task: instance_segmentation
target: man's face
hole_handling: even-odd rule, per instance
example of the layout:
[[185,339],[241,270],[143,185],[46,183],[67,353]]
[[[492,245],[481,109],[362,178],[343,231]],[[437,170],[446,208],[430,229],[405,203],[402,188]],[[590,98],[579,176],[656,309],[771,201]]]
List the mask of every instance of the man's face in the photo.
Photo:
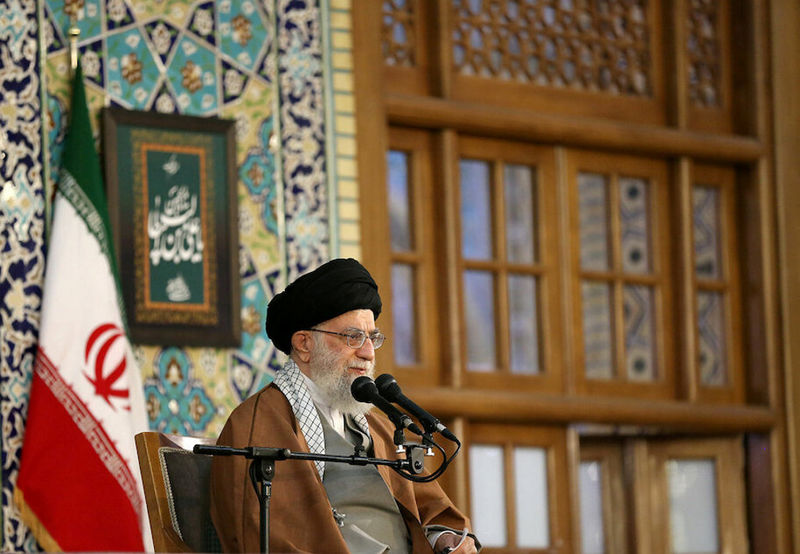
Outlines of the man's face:
[[[309,362],[311,377],[325,396],[329,404],[343,413],[355,414],[368,412],[371,405],[358,402],[352,396],[350,389],[352,382],[362,374],[373,378],[375,352],[371,340],[365,340],[363,345],[358,349],[348,346],[346,338],[342,336],[316,332],[312,332],[313,345]],[[372,310],[353,310],[315,326],[316,329],[340,333],[344,333],[354,328],[369,334],[376,329]]]

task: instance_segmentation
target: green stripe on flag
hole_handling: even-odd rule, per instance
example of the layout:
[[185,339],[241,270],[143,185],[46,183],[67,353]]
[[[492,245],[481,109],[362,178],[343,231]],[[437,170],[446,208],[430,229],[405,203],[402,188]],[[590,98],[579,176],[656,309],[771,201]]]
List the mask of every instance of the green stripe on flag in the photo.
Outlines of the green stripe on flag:
[[93,137],[84,85],[81,64],[79,60],[73,80],[70,121],[65,139],[57,193],[61,193],[85,222],[89,231],[96,237],[100,246],[108,261],[117,288],[117,302],[119,306],[123,324],[127,333],[127,321],[113,243],[110,236],[110,226],[101,168]]

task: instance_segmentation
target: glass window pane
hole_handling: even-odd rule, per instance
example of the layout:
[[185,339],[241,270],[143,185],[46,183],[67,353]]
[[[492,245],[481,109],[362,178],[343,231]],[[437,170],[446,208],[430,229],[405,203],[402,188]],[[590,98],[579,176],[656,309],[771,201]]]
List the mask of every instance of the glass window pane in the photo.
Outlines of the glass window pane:
[[409,157],[406,152],[398,151],[389,151],[387,158],[389,193],[389,206],[391,241],[391,247],[393,251],[409,251],[413,246],[410,219],[409,172]]
[[490,259],[492,255],[492,248],[490,182],[490,167],[487,162],[472,160],[460,160],[462,248],[463,257],[469,259]]
[[612,331],[611,292],[609,285],[605,283],[584,281],[582,287],[583,325],[585,364],[585,374],[588,379],[611,379],[613,375],[613,354]]
[[503,448],[499,446],[482,445],[476,444],[469,448],[470,481],[471,501],[471,517],[475,532],[484,547],[501,547],[507,544],[504,466]]
[[418,363],[417,344],[416,339],[417,335],[414,305],[415,292],[414,277],[414,268],[406,264],[392,264],[392,295],[393,333],[392,339],[395,361],[398,365],[410,365]]
[[546,548],[550,544],[549,531],[549,512],[546,450],[542,448],[518,447],[513,450],[515,493],[515,502],[517,519],[516,526],[517,547],[538,548]]
[[535,374],[540,372],[539,361],[539,341],[537,319],[538,315],[536,281],[535,277],[524,275],[509,275],[508,280],[509,310],[509,323],[511,354],[511,372],[519,374]]
[[728,377],[724,317],[724,297],[722,293],[707,291],[698,291],[697,296],[699,343],[699,361],[701,384],[711,386],[725,386],[728,382]]
[[583,554],[603,554],[605,550],[605,542],[603,514],[602,464],[597,461],[589,461],[580,463],[579,473],[580,517]]
[[719,553],[719,547],[715,465],[712,460],[671,460],[666,463],[670,508],[670,528],[673,553]]
[[649,198],[647,181],[639,178],[620,177],[619,181],[620,195],[620,213],[622,261],[624,271],[632,273],[648,273],[651,269],[649,246],[650,240],[648,213]]
[[654,313],[654,307],[652,286],[626,285],[623,289],[623,309],[625,324],[625,347],[627,374],[629,381],[654,381],[657,377],[657,372],[655,352]]
[[605,270],[609,268],[608,222],[608,214],[606,180],[604,175],[589,173],[579,173],[578,180],[580,235],[580,260],[582,269]]
[[464,276],[464,301],[467,335],[467,366],[470,371],[491,371],[496,368],[495,339],[494,277],[490,272],[480,271],[465,271]]
[[533,178],[533,173],[530,167],[522,165],[506,165],[504,169],[505,195],[507,255],[508,261],[516,263],[533,263],[536,257],[535,222],[535,196]]
[[701,278],[720,278],[722,274],[721,268],[720,239],[721,232],[720,228],[719,197],[719,189],[712,187],[695,186],[692,191],[693,209],[693,223],[695,266],[697,276]]

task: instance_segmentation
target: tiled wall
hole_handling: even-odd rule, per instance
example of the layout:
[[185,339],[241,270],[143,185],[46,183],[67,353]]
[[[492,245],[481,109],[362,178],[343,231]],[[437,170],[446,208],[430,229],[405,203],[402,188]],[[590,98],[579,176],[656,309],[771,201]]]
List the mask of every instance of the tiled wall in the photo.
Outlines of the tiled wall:
[[46,0],[39,9],[32,1],[0,3],[0,139],[4,156],[0,159],[3,188],[0,194],[0,291],[2,386],[3,551],[37,549],[16,516],[11,498],[21,446],[36,339],[44,262],[45,204],[59,166],[69,89],[65,6],[79,6],[80,48],[90,109],[96,115],[102,106],[117,105],[135,109],[236,119],[242,316],[242,347],[231,350],[134,345],[143,374],[151,428],[182,434],[215,436],[233,406],[269,382],[282,357],[267,339],[263,329],[267,301],[291,279],[335,255],[359,256],[359,246],[350,0],[246,0],[240,1],[136,0]]

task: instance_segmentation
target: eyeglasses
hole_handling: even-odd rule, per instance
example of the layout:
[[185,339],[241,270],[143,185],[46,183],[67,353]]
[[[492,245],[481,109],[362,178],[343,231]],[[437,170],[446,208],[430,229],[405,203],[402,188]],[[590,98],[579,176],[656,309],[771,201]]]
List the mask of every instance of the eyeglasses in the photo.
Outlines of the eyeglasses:
[[305,329],[308,331],[318,332],[345,337],[347,345],[354,349],[360,349],[364,344],[368,337],[371,341],[374,349],[380,348],[384,342],[386,338],[384,334],[377,330],[373,331],[368,334],[359,329],[349,328],[341,332],[336,332],[319,329]]

